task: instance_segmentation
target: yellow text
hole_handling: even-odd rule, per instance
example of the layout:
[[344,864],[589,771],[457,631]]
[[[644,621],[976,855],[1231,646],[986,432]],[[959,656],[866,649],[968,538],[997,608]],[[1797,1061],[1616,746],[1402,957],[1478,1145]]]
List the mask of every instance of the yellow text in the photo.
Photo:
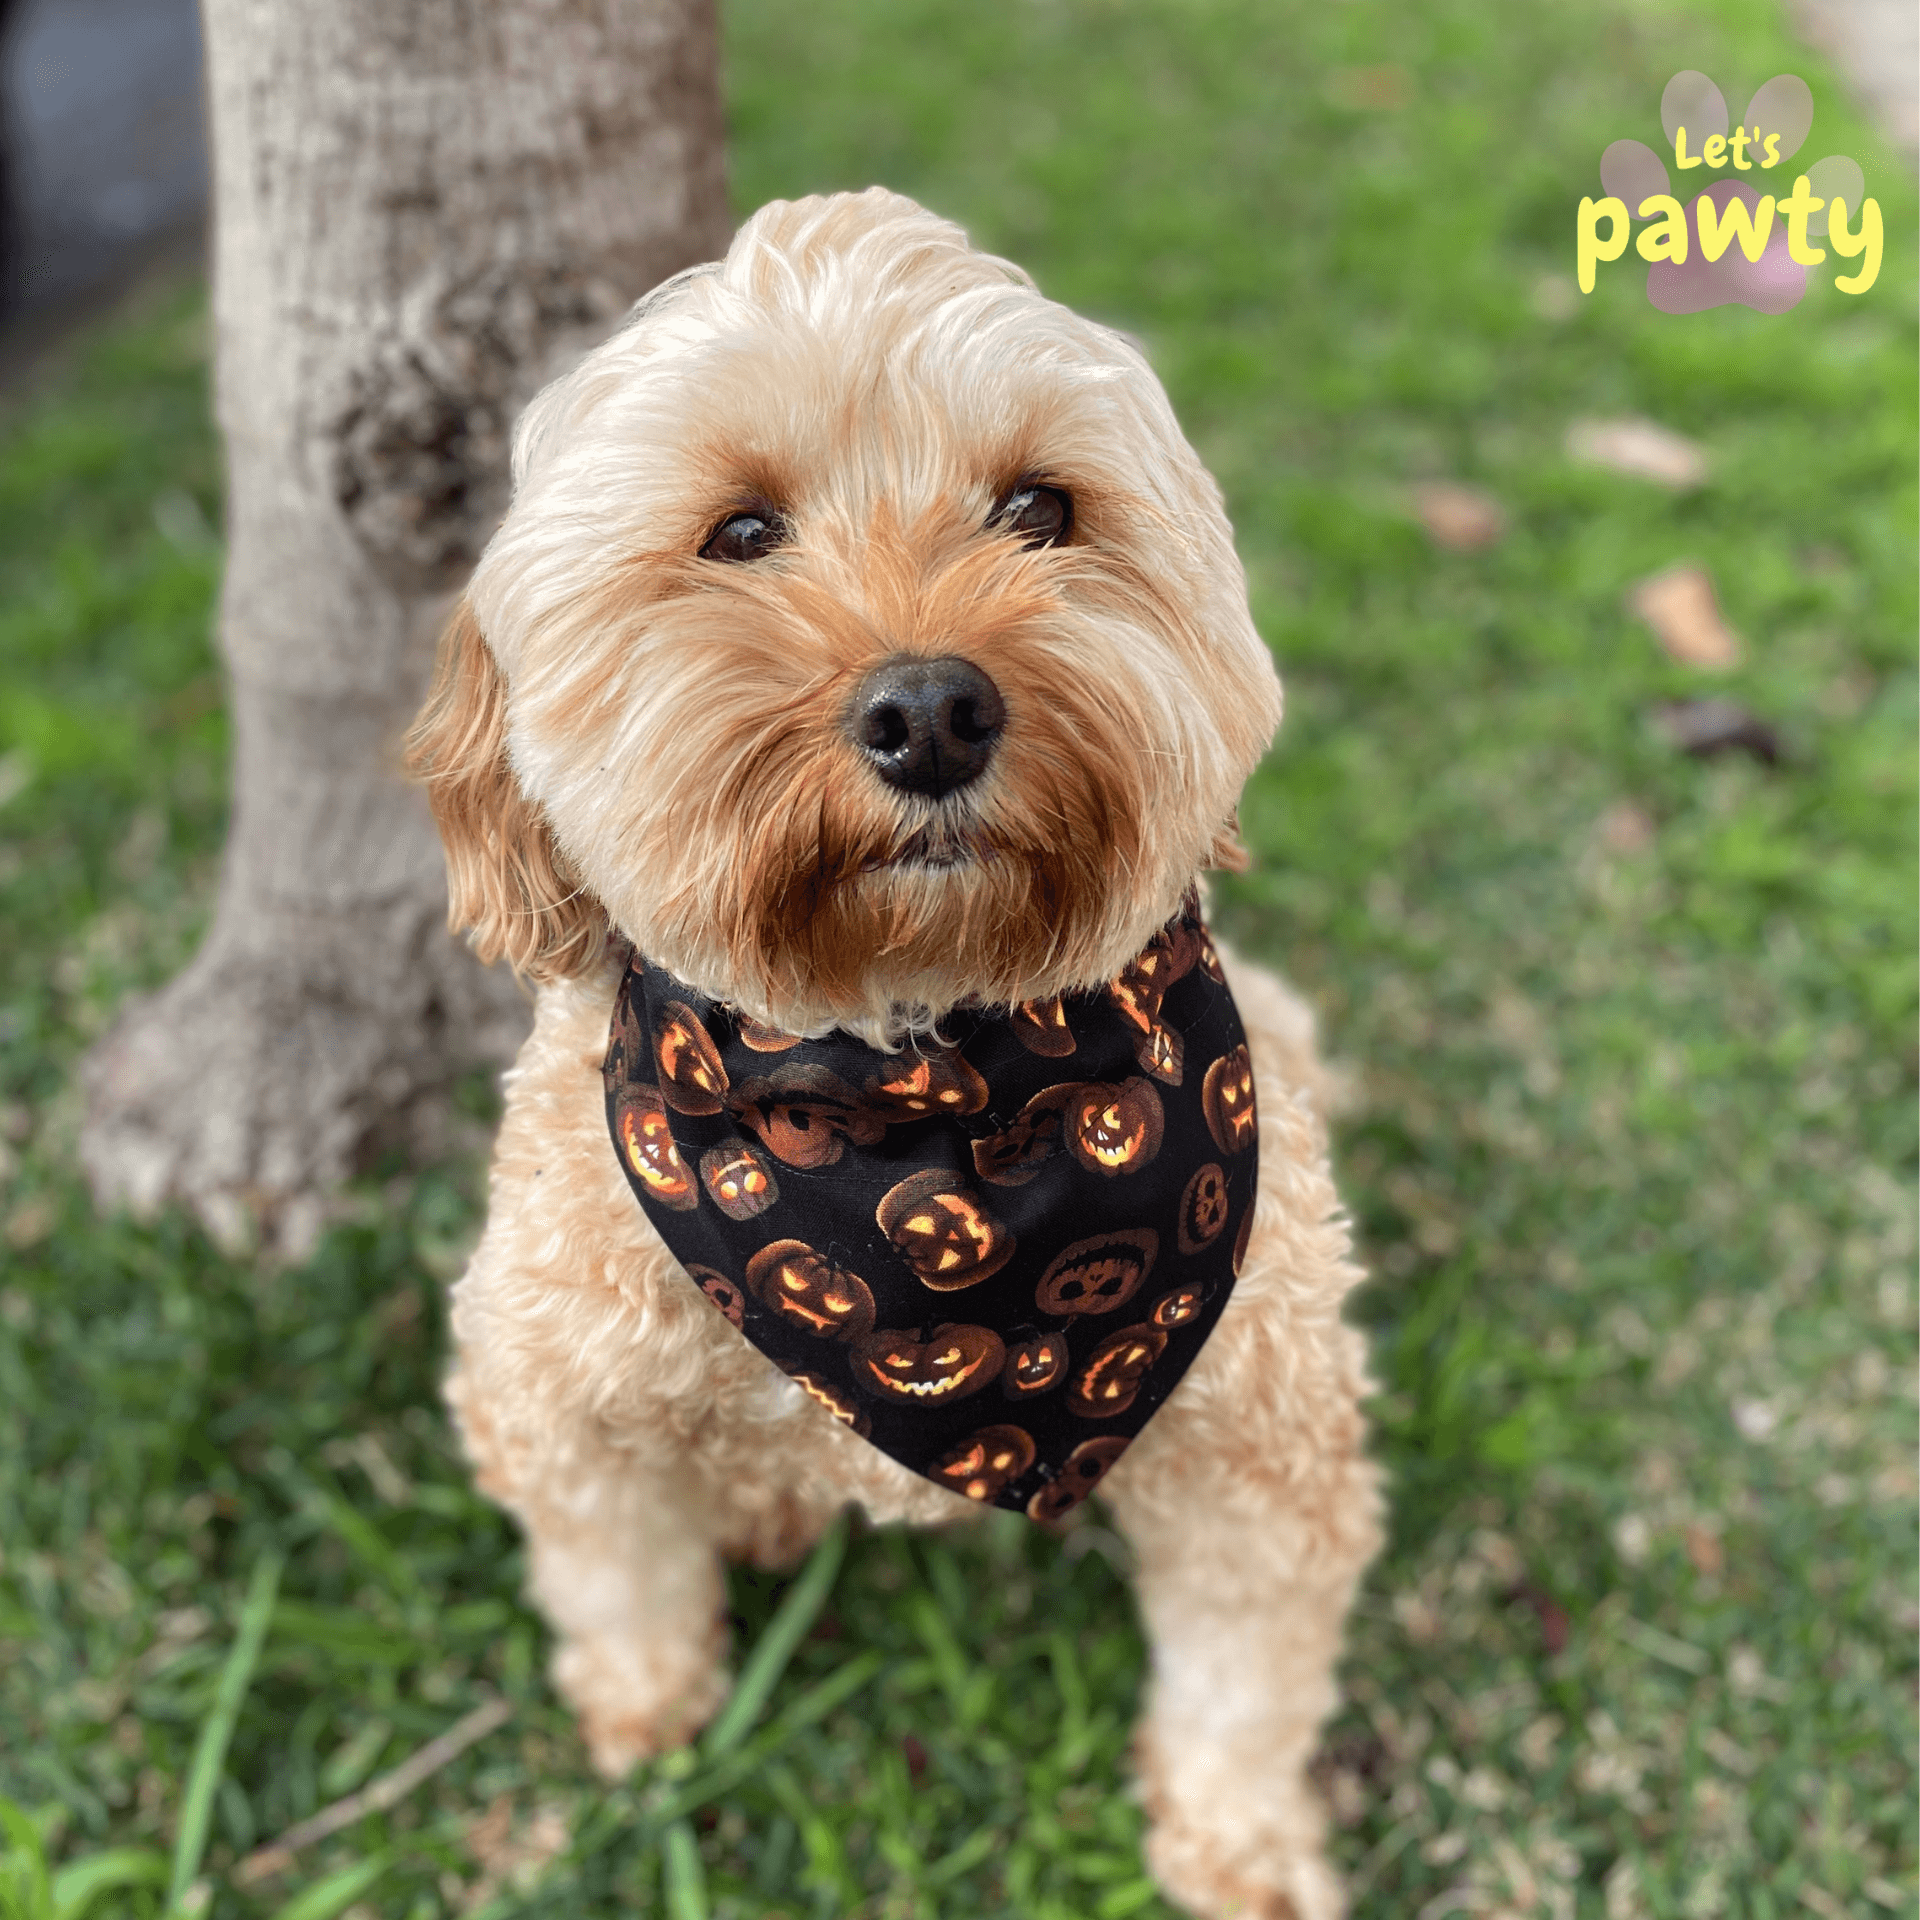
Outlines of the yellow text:
[[[1591,293],[1595,286],[1596,262],[1616,260],[1625,250],[1630,228],[1628,211],[1624,202],[1612,195],[1597,201],[1584,196],[1580,204],[1577,232],[1577,279],[1582,293]],[[1610,223],[1609,236],[1603,241],[1598,237],[1599,222],[1603,217]]]
[[1658,222],[1643,229],[1636,242],[1636,251],[1649,262],[1669,260],[1677,266],[1684,265],[1689,256],[1689,236],[1684,211],[1677,199],[1665,194],[1647,197],[1637,208],[1640,218],[1652,220],[1657,216]]
[[1705,165],[1720,166],[1725,164],[1731,144],[1733,166],[1740,171],[1752,170],[1755,163],[1746,157],[1749,144],[1764,149],[1763,167],[1770,169],[1779,162],[1780,134],[1774,133],[1762,136],[1757,125],[1750,131],[1744,127],[1737,127],[1730,137],[1711,136],[1700,154],[1688,154],[1686,147],[1686,129],[1682,126],[1676,129],[1674,144],[1676,165],[1683,170]]
[[1865,264],[1857,275],[1836,277],[1834,284],[1839,291],[1852,295],[1862,294],[1874,284],[1881,266],[1883,247],[1883,228],[1880,210],[1875,200],[1867,197],[1860,211],[1860,228],[1857,234],[1849,232],[1848,211],[1845,200],[1837,196],[1829,202],[1828,236],[1835,250],[1844,257],[1853,258],[1865,251]]
[[1779,211],[1787,218],[1789,255],[1793,261],[1804,266],[1817,265],[1826,259],[1826,250],[1810,245],[1806,228],[1810,216],[1826,204],[1821,198],[1812,195],[1809,175],[1802,174],[1796,179],[1793,194],[1778,203]]
[[1708,262],[1716,262],[1723,256],[1732,240],[1737,238],[1748,261],[1759,262],[1771,232],[1776,204],[1774,197],[1769,194],[1760,200],[1756,209],[1750,210],[1745,201],[1737,197],[1730,199],[1723,211],[1717,208],[1710,197],[1702,196],[1697,204],[1702,254]]

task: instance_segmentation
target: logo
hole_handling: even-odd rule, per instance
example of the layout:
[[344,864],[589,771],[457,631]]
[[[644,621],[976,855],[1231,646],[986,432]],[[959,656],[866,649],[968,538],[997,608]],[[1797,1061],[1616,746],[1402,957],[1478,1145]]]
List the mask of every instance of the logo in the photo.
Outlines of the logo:
[[[1661,95],[1661,120],[1683,193],[1695,168],[1731,169],[1681,206],[1662,156],[1636,139],[1615,140],[1600,158],[1603,198],[1582,197],[1577,224],[1577,280],[1583,295],[1594,291],[1597,264],[1620,259],[1630,238],[1630,213],[1645,222],[1633,244],[1647,263],[1646,292],[1651,305],[1676,316],[1736,303],[1769,315],[1789,311],[1806,293],[1807,269],[1824,261],[1829,247],[1844,260],[1865,259],[1852,274],[1837,274],[1834,284],[1842,294],[1861,296],[1876,282],[1882,261],[1883,229],[1878,202],[1866,197],[1863,170],[1847,156],[1828,156],[1801,172],[1784,166],[1806,142],[1813,120],[1813,93],[1800,77],[1782,73],[1760,87],[1730,135],[1725,98],[1709,76],[1690,70],[1674,74]],[[1739,175],[1759,174],[1759,185],[1792,190],[1760,193]]]

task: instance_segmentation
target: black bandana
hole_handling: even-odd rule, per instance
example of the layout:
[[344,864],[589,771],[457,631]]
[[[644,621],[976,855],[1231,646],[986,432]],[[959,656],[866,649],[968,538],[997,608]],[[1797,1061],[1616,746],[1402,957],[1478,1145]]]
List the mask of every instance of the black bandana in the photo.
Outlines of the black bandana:
[[810,1041],[772,1031],[692,991],[635,954],[620,986],[604,1073],[609,1123],[630,1183],[666,1244],[721,1314],[837,1418],[914,1471],[972,1498],[1055,1521],[1088,1495],[1177,1383],[1217,1321],[1245,1253],[1258,1174],[1252,1073],[1243,1030],[1208,933],[1193,901],[1107,989],[988,1014],[960,1009],[942,1024],[951,1045],[887,1054],[840,1030]]

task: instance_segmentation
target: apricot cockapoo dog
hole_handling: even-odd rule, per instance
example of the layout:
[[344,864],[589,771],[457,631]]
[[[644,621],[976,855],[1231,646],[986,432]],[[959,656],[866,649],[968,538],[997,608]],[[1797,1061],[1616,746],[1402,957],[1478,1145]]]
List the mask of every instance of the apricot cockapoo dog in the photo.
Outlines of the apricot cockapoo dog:
[[509,1077],[484,1238],[455,1294],[452,1402],[482,1485],[527,1531],[533,1590],[560,1637],[553,1673],[607,1774],[690,1738],[726,1693],[722,1557],[790,1564],[849,1502],[878,1522],[950,1523],[990,1503],[1057,1525],[1095,1485],[1134,1551],[1152,1675],[1137,1747],[1153,1872],[1196,1915],[1327,1917],[1341,1907],[1305,1765],[1331,1705],[1344,1613],[1377,1537],[1377,1476],[1363,1454],[1364,1351],[1339,1308],[1358,1276],[1327,1166],[1322,1074],[1306,1009],[1274,976],[1215,947],[1199,916],[1197,874],[1234,859],[1236,796],[1277,726],[1281,703],[1219,497],[1141,354],[905,198],[878,190],[764,207],[718,263],[677,275],[529,408],[516,434],[513,503],[450,627],[413,747],[447,843],[454,922],[538,983],[536,1025]]

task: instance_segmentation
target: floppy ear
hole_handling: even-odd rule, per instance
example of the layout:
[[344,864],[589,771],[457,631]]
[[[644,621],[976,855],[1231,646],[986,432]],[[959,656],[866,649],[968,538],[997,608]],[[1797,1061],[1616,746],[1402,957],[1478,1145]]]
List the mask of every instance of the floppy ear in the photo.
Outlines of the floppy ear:
[[522,795],[506,747],[506,682],[463,595],[441,638],[432,688],[407,740],[407,765],[424,786],[445,846],[449,889],[449,927],[469,931],[471,944],[483,962],[505,957],[515,971],[542,981],[583,972],[597,960],[607,938],[604,910],[572,875],[539,808]]
[[1252,855],[1239,838],[1239,817],[1237,807],[1219,830],[1205,861],[1205,866],[1215,869],[1239,873],[1247,872],[1252,864]]

